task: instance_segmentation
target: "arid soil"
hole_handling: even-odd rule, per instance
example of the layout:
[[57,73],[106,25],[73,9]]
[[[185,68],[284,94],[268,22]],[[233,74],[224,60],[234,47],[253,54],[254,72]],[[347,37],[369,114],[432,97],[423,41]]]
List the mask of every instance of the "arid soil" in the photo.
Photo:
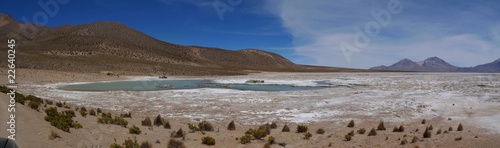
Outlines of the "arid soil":
[[[155,77],[144,77],[108,76],[104,73],[78,73],[42,70],[19,69],[17,73],[19,92],[55,101],[65,101],[74,111],[75,107],[100,108],[115,115],[131,111],[133,118],[124,118],[129,121],[128,127],[137,126],[143,131],[140,135],[128,134],[129,129],[115,125],[97,124],[97,116],[82,117],[78,112],[74,119],[83,125],[83,129],[71,129],[71,133],[64,132],[52,126],[44,120],[45,112],[38,112],[20,104],[16,104],[16,143],[21,147],[108,147],[115,142],[120,144],[129,137],[136,137],[139,143],[146,141],[152,143],[153,147],[166,147],[171,132],[182,128],[187,134],[184,142],[187,147],[209,147],[201,143],[201,137],[208,136],[215,138],[216,145],[210,147],[263,147],[268,137],[263,140],[253,140],[248,144],[240,144],[236,138],[242,136],[250,128],[256,129],[260,125],[274,121],[278,122],[278,128],[272,130],[270,136],[274,137],[277,143],[286,143],[286,147],[330,147],[353,147],[498,147],[500,143],[499,113],[500,109],[500,76],[496,74],[483,75],[446,73],[415,74],[411,73],[259,73],[241,76],[169,77],[169,79],[211,79],[221,83],[240,83],[250,79],[261,79],[270,84],[316,85],[314,81],[325,81],[341,84],[364,84],[368,87],[356,88],[330,88],[313,91],[279,92],[263,92],[205,88],[201,89],[187,90],[140,92],[77,92],[57,90],[58,85],[79,82],[112,81],[117,80],[151,80]],[[170,122],[172,129],[153,126],[152,128],[141,126],[141,121],[147,116],[153,119],[159,113]],[[214,125],[215,131],[204,134],[200,132],[189,133],[187,123],[198,123],[205,119]],[[0,94],[1,105],[0,122],[7,123],[7,113],[8,95]],[[303,133],[295,133],[298,124],[307,126],[313,137],[305,141]],[[377,136],[366,136],[371,128],[376,128],[380,121],[384,121],[386,130],[377,132]],[[351,141],[345,141],[344,135],[352,130],[356,131],[361,128],[367,129],[365,134],[355,133]],[[433,125],[432,138],[422,138],[425,127]],[[236,131],[227,131],[227,125],[233,119],[236,124]],[[52,140],[47,139],[51,131],[57,132],[62,137]],[[405,132],[392,132],[393,127],[403,125]],[[280,132],[286,122],[289,126],[292,132]],[[453,130],[446,133],[436,134],[438,129],[447,130],[450,126]],[[353,128],[346,127],[350,120],[354,120],[356,124]],[[457,131],[457,127],[460,122],[464,126],[464,131]],[[320,127],[327,131],[323,134],[315,134]],[[1,129],[0,136],[7,137],[6,131]],[[409,142],[404,145],[399,145],[404,138]],[[414,136],[418,137],[417,142],[411,143]],[[420,123],[423,119],[427,120],[426,124]],[[281,147],[276,143],[270,147]],[[68,109],[58,107],[59,111]],[[44,109],[55,105],[47,105]],[[459,141],[455,141],[459,137],[463,138]]]

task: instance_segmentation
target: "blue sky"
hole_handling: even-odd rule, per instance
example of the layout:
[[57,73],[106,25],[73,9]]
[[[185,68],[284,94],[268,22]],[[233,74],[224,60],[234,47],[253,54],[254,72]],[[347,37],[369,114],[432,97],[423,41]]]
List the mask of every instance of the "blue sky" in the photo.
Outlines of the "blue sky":
[[[421,61],[428,57],[437,56],[454,65],[465,67],[492,62],[500,57],[500,1],[478,1],[458,0],[454,1],[414,0],[382,0],[378,1],[358,0],[332,1],[282,0],[145,0],[39,0],[43,2],[58,2],[59,9],[55,15],[47,17],[46,26],[54,27],[66,24],[76,25],[104,21],[114,21],[122,23],[163,41],[177,44],[216,47],[231,50],[253,48],[278,53],[298,64],[302,64],[358,68],[368,68],[380,65],[390,65],[404,58],[408,58],[414,61]],[[33,16],[38,12],[48,13],[34,0],[0,1],[0,13],[7,13],[12,15],[14,19],[19,20],[24,17],[33,22]],[[215,2],[220,10],[229,10],[219,15],[214,6]]]

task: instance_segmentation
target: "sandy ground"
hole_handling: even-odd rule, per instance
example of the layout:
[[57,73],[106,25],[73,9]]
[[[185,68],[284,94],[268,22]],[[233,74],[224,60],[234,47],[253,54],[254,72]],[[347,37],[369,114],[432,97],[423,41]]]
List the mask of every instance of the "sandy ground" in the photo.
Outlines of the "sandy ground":
[[[316,85],[314,81],[326,81],[338,84],[363,84],[369,86],[361,88],[333,88],[311,91],[279,92],[264,92],[206,88],[202,89],[136,92],[125,91],[103,92],[84,92],[59,90],[57,87],[64,84],[87,82],[121,80],[154,80],[156,77],[125,77],[107,76],[103,74],[83,74],[64,72],[20,69],[18,73],[19,91],[24,94],[29,94],[56,101],[66,101],[73,109],[84,105],[87,109],[99,107],[115,115],[131,111],[133,118],[128,120],[130,125],[139,126],[144,133],[137,135],[129,135],[127,129],[119,126],[98,124],[94,116],[83,117],[78,114],[75,120],[84,125],[82,129],[71,129],[71,133],[66,133],[53,127],[43,119],[44,113],[35,111],[26,106],[19,105],[16,109],[17,133],[16,143],[22,147],[107,147],[116,140],[121,144],[126,138],[136,136],[139,142],[146,141],[153,143],[153,147],[165,147],[171,132],[181,127],[187,131],[187,123],[197,123],[202,120],[210,121],[216,128],[216,132],[208,132],[204,136],[199,132],[187,134],[185,144],[189,147],[205,147],[201,143],[201,137],[209,135],[216,139],[216,147],[263,147],[265,140],[253,140],[251,144],[241,144],[234,138],[243,136],[246,130],[271,121],[277,121],[279,126],[270,133],[277,141],[287,143],[286,147],[327,147],[331,141],[334,147],[413,147],[417,146],[422,147],[496,147],[500,146],[500,80],[500,74],[477,74],[435,73],[429,74],[399,73],[264,73],[241,76],[205,77],[169,77],[169,79],[211,79],[221,83],[241,83],[250,79],[262,79],[269,84],[287,84],[309,86]],[[384,121],[387,131],[379,131],[377,136],[355,135],[352,141],[344,141],[344,135],[353,130],[364,128],[368,130],[377,126],[379,121]],[[168,130],[157,126],[150,129],[139,124],[146,116],[153,117],[159,114],[169,120],[173,128]],[[313,135],[310,140],[303,140],[303,134],[294,132],[297,124],[306,124]],[[4,124],[7,99],[7,95],[1,94],[1,119]],[[432,138],[422,138],[423,129],[431,123],[434,128]],[[235,132],[226,130],[227,124],[234,119],[238,128]],[[410,141],[416,135],[420,141],[400,146],[400,140],[404,138]],[[47,140],[51,129],[60,134],[62,138]],[[407,131],[401,133],[392,133],[392,127],[403,125]],[[447,130],[450,125],[454,129],[451,133],[435,135],[437,129]],[[285,122],[289,124],[292,132],[288,133],[280,132]],[[346,128],[347,122],[352,119],[356,121],[355,128]],[[319,128],[325,129],[326,133],[321,135],[313,133]],[[455,130],[460,122],[466,130],[459,132]],[[429,121],[424,125],[420,123],[423,118]],[[7,133],[3,129],[0,136],[5,137]],[[463,140],[455,141],[461,135]],[[278,144],[271,147],[280,147]]]

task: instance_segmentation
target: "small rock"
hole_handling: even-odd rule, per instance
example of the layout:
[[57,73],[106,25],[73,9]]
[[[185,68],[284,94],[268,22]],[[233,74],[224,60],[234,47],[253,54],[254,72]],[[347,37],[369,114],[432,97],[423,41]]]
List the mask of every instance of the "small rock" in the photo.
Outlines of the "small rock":
[[450,118],[448,118],[448,120],[453,120]]

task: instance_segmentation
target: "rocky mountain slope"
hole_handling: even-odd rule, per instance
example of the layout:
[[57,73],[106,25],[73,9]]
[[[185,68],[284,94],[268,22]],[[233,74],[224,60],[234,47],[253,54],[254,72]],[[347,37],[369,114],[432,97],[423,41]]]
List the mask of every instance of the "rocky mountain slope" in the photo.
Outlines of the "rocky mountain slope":
[[[111,71],[117,73],[125,73],[129,74],[140,73],[182,75],[220,75],[243,74],[256,71],[363,71],[352,69],[325,67],[316,67],[301,65],[297,65],[278,54],[255,49],[247,49],[235,51],[216,48],[178,45],[161,41],[147,35],[139,31],[120,23],[107,21],[78,25],[64,25],[53,28],[30,23],[23,24],[17,21],[7,14],[0,14],[0,40],[6,40],[10,38],[16,39],[18,63],[18,68],[57,70],[64,71],[95,72]],[[0,42],[1,48],[5,48],[6,42]],[[0,60],[5,60],[6,56],[1,56]]]
[[390,66],[383,66],[385,65],[370,68],[370,70],[387,70],[408,71],[415,71],[438,72],[500,72],[500,59],[488,64],[480,65],[473,67],[467,67],[463,68],[452,65],[441,59],[437,57],[431,57],[421,62],[414,62],[408,59],[404,59]]

